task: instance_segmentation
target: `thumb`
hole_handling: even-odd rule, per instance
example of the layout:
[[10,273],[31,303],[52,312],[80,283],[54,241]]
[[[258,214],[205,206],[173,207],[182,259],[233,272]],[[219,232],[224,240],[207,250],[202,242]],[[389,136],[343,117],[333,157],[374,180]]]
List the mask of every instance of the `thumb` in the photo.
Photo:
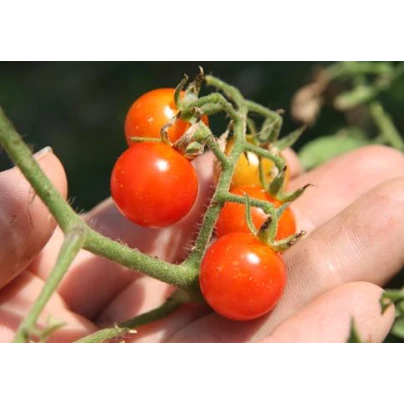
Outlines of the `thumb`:
[[[0,242],[2,247],[0,251],[0,289],[6,285],[27,267],[48,241],[55,227],[56,223],[50,213],[17,167],[10,169],[0,173]],[[53,153],[51,148],[47,147],[38,152],[34,156],[45,173],[63,196],[67,196],[67,181],[62,164]]]

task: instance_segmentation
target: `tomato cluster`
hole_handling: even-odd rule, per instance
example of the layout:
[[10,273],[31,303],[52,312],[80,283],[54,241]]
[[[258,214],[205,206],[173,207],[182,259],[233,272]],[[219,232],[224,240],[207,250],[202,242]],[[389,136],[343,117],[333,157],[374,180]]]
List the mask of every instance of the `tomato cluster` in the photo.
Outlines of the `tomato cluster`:
[[[172,225],[186,216],[194,204],[198,193],[198,181],[196,172],[190,161],[170,146],[160,142],[152,141],[159,139],[161,130],[178,112],[174,100],[174,89],[167,88],[153,90],[143,95],[135,101],[129,110],[125,123],[125,136],[129,147],[118,159],[113,169],[111,177],[111,195],[117,207],[123,215],[133,222],[141,226],[158,228]],[[174,142],[186,131],[191,124],[178,118],[170,127],[168,131],[169,139]],[[150,142],[137,142],[131,141],[131,137],[151,138]]]
[[[170,88],[152,90],[138,98],[129,109],[125,123],[125,135],[128,148],[117,160],[111,174],[111,195],[119,211],[132,222],[145,227],[163,227],[171,225],[185,217],[192,208],[198,195],[198,178],[192,163],[172,145],[160,142],[162,128],[166,126],[169,142],[174,145],[189,128],[191,123],[180,118],[174,98],[175,90]],[[215,228],[217,239],[207,250],[202,260],[199,275],[200,288],[207,302],[216,312],[229,319],[241,321],[255,319],[272,310],[282,294],[286,280],[286,269],[282,256],[251,233],[246,221],[246,205],[227,201],[221,210]],[[256,155],[250,152],[241,155],[234,170],[230,191],[236,195],[274,203],[275,208],[281,204],[262,187],[259,175],[259,161]],[[276,240],[284,239],[295,233],[296,227],[293,213],[288,207],[279,219]],[[261,209],[252,206],[250,213],[254,226],[259,229],[269,216]],[[263,162],[266,182],[270,182],[276,174],[272,162],[267,160]],[[233,148],[234,140],[227,141],[225,153],[229,154]],[[216,163],[215,170],[216,179],[220,174],[220,166]],[[208,125],[207,117],[202,117],[204,123]]]

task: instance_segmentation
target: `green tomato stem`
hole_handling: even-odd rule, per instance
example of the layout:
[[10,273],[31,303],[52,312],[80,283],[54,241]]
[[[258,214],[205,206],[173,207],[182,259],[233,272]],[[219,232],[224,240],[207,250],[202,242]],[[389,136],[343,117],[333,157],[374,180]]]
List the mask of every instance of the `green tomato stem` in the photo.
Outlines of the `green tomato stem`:
[[237,88],[226,83],[222,81],[217,78],[210,75],[205,76],[205,80],[207,84],[216,88],[224,92],[227,97],[231,99],[240,107],[244,105],[244,99],[241,93]]
[[27,342],[31,335],[33,330],[36,326],[37,319],[65,274],[73,260],[83,246],[85,241],[86,235],[85,228],[79,228],[71,230],[66,235],[54,268],[47,280],[39,296],[35,302],[30,312],[20,325],[18,329],[13,342],[21,343],[22,342]]
[[103,329],[91,334],[76,341],[76,343],[99,343],[111,340],[122,339],[131,334],[135,328],[145,325],[160,319],[166,316],[174,311],[186,301],[183,297],[183,293],[174,292],[174,294],[170,297],[161,305],[157,308],[120,323],[114,327]]

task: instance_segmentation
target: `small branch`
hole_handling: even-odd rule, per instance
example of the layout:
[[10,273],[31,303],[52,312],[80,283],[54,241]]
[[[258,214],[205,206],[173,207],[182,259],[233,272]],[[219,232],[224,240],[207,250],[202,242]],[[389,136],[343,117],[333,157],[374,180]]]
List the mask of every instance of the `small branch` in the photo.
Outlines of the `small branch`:
[[222,81],[221,80],[209,75],[205,76],[205,80],[207,84],[216,88],[224,92],[226,96],[233,100],[238,106],[240,106],[244,103],[244,99],[241,93],[237,88],[226,83]]
[[55,188],[47,176],[43,172],[29,149],[6,116],[0,107],[0,143],[13,161],[19,168],[34,189],[37,194],[47,206],[63,231],[67,231],[71,228],[81,223],[81,220],[70,206]]
[[198,273],[200,263],[213,232],[223,203],[221,199],[220,195],[228,191],[229,189],[234,169],[239,157],[243,150],[243,146],[245,142],[246,125],[247,115],[247,109],[242,107],[235,117],[234,122],[234,136],[235,142],[232,150],[230,154],[227,158],[227,164],[223,165],[216,189],[206,213],[203,219],[199,233],[191,253],[183,263],[183,265],[194,269],[195,272]]
[[246,193],[244,197],[245,197],[245,207],[246,205],[245,214],[245,219],[248,227],[251,233],[255,235],[257,234],[257,229],[256,229],[252,219],[251,212],[250,199],[247,193]]
[[162,141],[161,138],[156,138],[138,137],[132,137],[128,138],[133,142],[135,143],[148,142],[158,142],[158,143]]
[[172,264],[166,262],[142,253],[139,251],[126,246],[110,239],[90,229],[87,238],[84,248],[89,251],[134,270],[139,270],[143,273],[149,276],[167,283],[175,285],[180,288],[187,289],[194,283],[196,272],[185,266]]
[[274,163],[281,173],[284,169],[286,165],[285,161],[283,157],[275,154],[263,148],[247,142],[246,141],[244,146],[246,151],[248,151],[252,152],[261,157],[266,158],[274,162]]
[[274,120],[278,120],[280,116],[278,113],[257,103],[253,101],[248,100],[244,103],[250,112],[253,112],[267,118],[273,118]]
[[69,232],[66,236],[58,256],[55,266],[35,303],[30,312],[21,324],[14,339],[14,342],[26,342],[30,335],[32,329],[36,328],[36,324],[38,317],[61,281],[68,269],[71,263],[84,244],[86,233],[83,228],[78,228]]
[[216,139],[209,128],[201,121],[199,124],[198,130],[194,135],[195,140],[201,143],[206,143],[216,157],[221,163],[222,165],[226,165],[228,160],[227,156],[224,153],[219,146]]
[[197,100],[186,105],[182,111],[182,119],[189,120],[193,116],[195,108],[198,108],[202,110],[203,114],[207,115],[211,115],[220,112],[224,111],[229,115],[231,119],[236,120],[240,118],[237,112],[234,108],[232,104],[224,98],[222,94],[216,93],[212,93],[212,94],[202,97]]
[[396,128],[391,118],[385,111],[380,103],[374,100],[369,106],[370,111],[372,116],[382,135],[388,143],[399,150],[404,151],[404,140]]
[[251,135],[255,137],[257,132],[255,123],[251,118],[247,118],[247,125],[250,136]]
[[[277,217],[277,209],[273,203],[253,198],[249,198],[249,202],[251,206],[259,208],[263,210],[267,214],[269,214],[274,217]],[[241,204],[245,205],[245,197],[233,194],[229,192],[223,192],[218,196],[218,200],[222,202],[229,202]]]
[[123,322],[114,327],[100,330],[92,334],[75,341],[77,343],[99,343],[118,338],[122,339],[132,332],[136,328],[151,323],[164,317],[171,313],[186,301],[183,297],[185,295],[175,292],[172,296],[167,299],[162,305],[150,311]]
[[264,189],[268,189],[268,184],[266,180],[266,177],[267,173],[265,173],[264,168],[263,159],[260,155],[259,157],[259,176],[260,182],[262,186]]

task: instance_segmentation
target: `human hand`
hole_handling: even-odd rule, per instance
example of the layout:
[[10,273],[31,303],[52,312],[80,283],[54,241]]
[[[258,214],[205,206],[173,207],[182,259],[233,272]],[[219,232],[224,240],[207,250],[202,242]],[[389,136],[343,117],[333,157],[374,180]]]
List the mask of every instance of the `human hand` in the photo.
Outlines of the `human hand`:
[[[255,321],[239,323],[224,319],[198,304],[186,304],[165,318],[140,328],[129,340],[140,342],[343,342],[349,334],[350,321],[353,316],[362,339],[374,342],[383,341],[395,319],[392,307],[381,317],[379,301],[382,286],[403,267],[404,251],[401,244],[404,234],[404,179],[396,176],[404,169],[404,156],[397,151],[381,146],[370,146],[340,157],[308,173],[300,174],[296,158],[291,152],[286,155],[294,179],[290,182],[293,189],[308,183],[316,185],[292,204],[299,228],[308,231],[308,236],[284,254],[288,270],[288,280],[285,294],[273,312]],[[55,223],[47,210],[18,170],[14,168],[0,174],[0,215],[0,237],[2,241],[0,277],[0,341],[11,341],[19,323],[29,310],[53,267],[63,236],[58,228],[52,235]],[[127,270],[114,263],[82,250],[41,316],[40,323],[44,326],[49,315],[67,324],[49,337],[52,342],[71,341],[95,331],[100,327],[109,326],[152,309],[161,304],[172,291],[171,287],[161,282]],[[143,229],[132,224],[119,214],[111,201],[107,200],[85,215],[88,222],[100,232],[149,254],[173,262],[184,258],[211,192],[212,156],[208,153],[195,161],[201,180],[201,189],[196,206],[187,218],[172,227],[161,230]],[[42,168],[63,195],[68,194],[63,166],[51,151],[36,157]]]

